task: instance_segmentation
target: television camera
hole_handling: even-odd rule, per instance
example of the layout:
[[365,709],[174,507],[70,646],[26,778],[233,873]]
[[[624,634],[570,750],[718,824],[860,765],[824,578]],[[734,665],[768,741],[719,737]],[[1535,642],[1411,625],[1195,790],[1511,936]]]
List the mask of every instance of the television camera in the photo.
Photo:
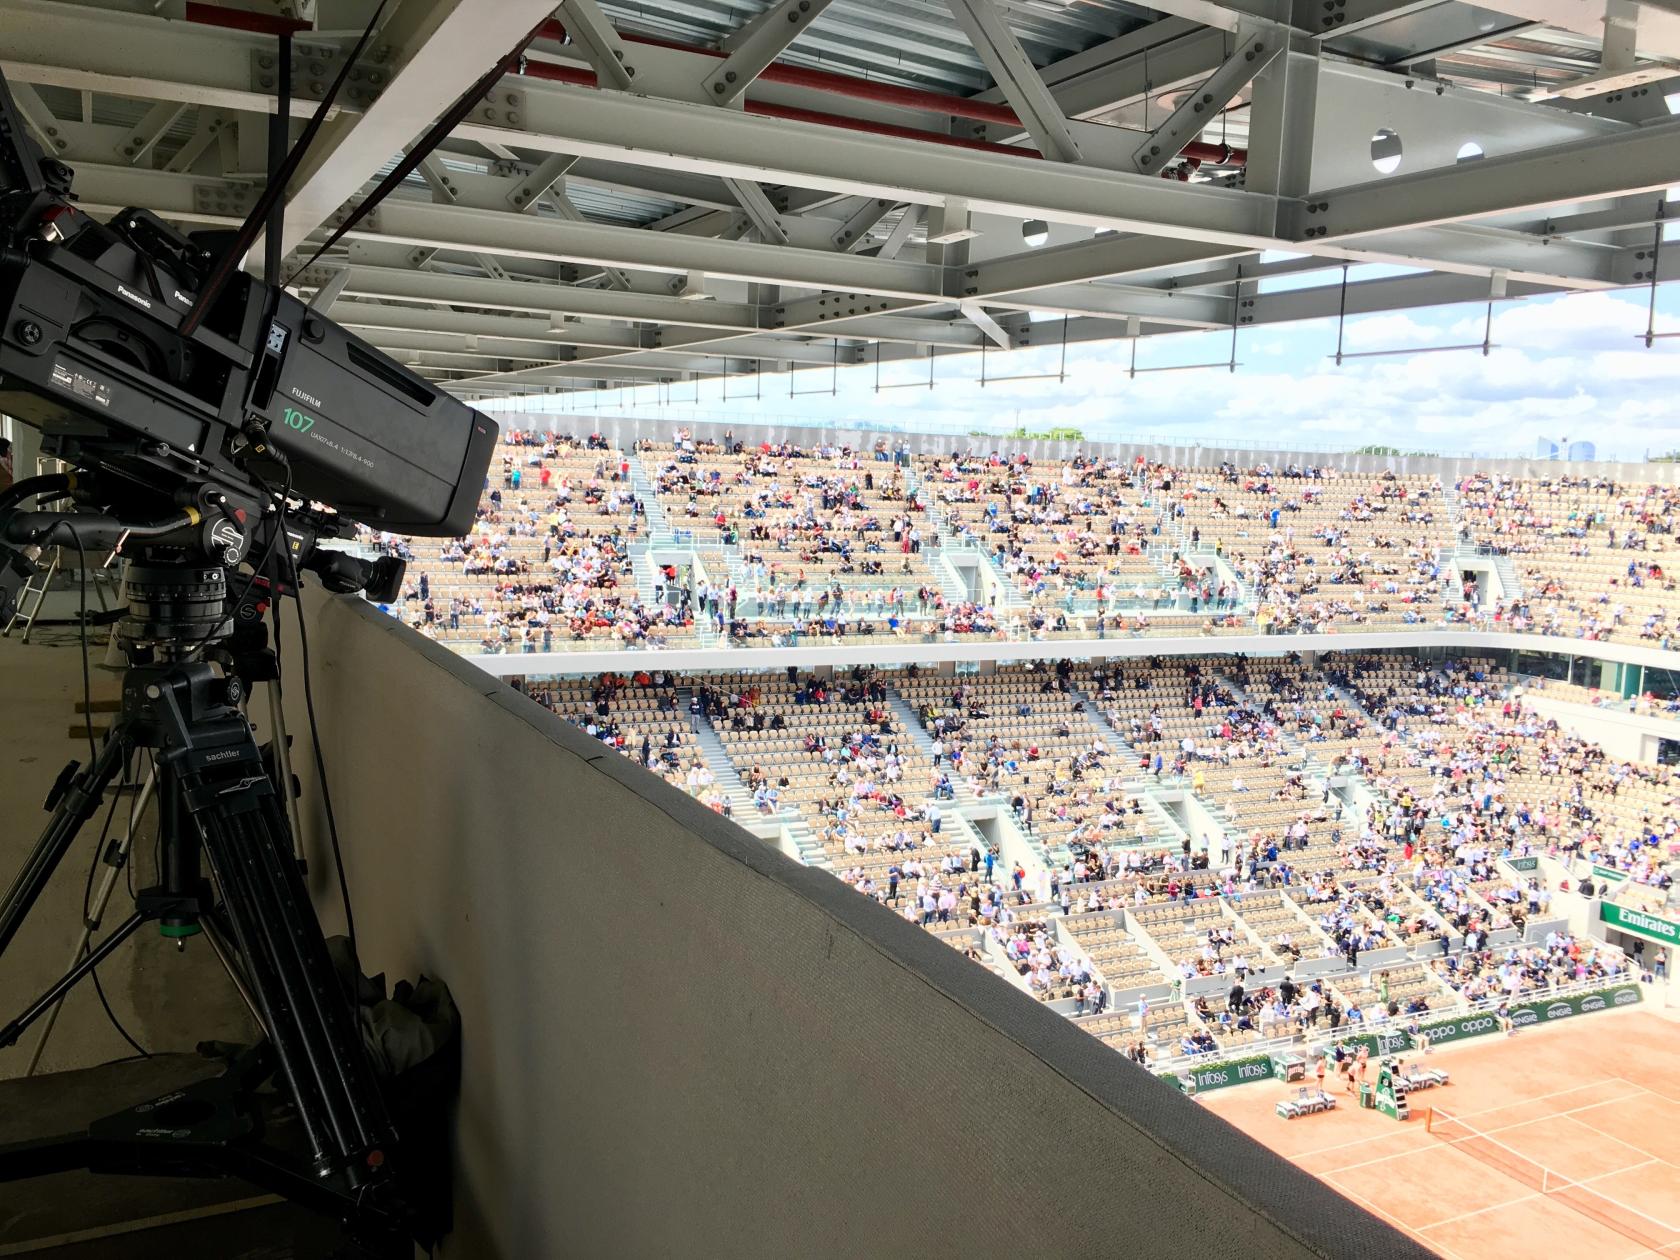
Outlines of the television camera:
[[[401,1187],[401,1150],[345,984],[334,969],[292,849],[290,773],[270,769],[241,706],[265,667],[263,602],[295,591],[305,571],[336,592],[396,598],[404,565],[320,545],[362,524],[407,535],[456,536],[470,529],[497,433],[495,424],[272,284],[232,270],[232,246],[213,235],[186,235],[142,208],[99,222],[74,205],[72,171],[35,144],[0,75],[0,411],[40,429],[43,448],[69,471],[22,478],[0,494],[0,616],[51,546],[77,550],[82,569],[119,559],[128,606],[115,634],[128,659],[120,715],[89,766],[69,765],[48,797],[51,820],[0,903],[0,953],[7,948],[77,834],[149,750],[162,846],[156,885],[138,892],[134,915],[92,946],[86,935],[67,973],[0,1033],[0,1050],[13,1043],[144,922],[180,942],[202,933],[226,964],[265,1036],[225,1076],[120,1114],[60,1141],[0,1147],[0,1180],[76,1166],[131,1172],[235,1173],[398,1241],[418,1235]],[[265,1142],[255,1086],[272,1076],[289,1105],[282,1149]]]

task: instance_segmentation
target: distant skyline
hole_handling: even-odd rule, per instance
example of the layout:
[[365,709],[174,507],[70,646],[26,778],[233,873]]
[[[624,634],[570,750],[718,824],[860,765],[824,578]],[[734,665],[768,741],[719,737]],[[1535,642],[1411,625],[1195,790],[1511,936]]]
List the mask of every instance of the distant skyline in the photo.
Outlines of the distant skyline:
[[[762,376],[756,401],[753,377],[730,379],[726,402],[720,380],[701,381],[697,403],[692,384],[675,385],[672,416],[692,408],[739,418],[844,425],[861,421],[943,431],[1076,428],[1093,440],[1159,437],[1178,442],[1236,440],[1269,445],[1350,448],[1376,443],[1406,450],[1534,457],[1537,439],[1593,442],[1600,459],[1635,459],[1680,449],[1680,337],[1643,347],[1648,298],[1643,290],[1557,295],[1496,304],[1490,356],[1471,350],[1419,354],[1421,347],[1481,343],[1486,308],[1462,305],[1348,318],[1343,349],[1415,351],[1335,364],[1336,320],[1316,320],[1240,332],[1235,373],[1222,367],[1127,376],[1131,345],[1123,341],[1068,347],[1065,380],[996,381],[981,389],[979,354],[941,355],[934,365],[935,387],[875,391],[875,366],[843,367],[833,379],[825,369],[801,370],[790,399],[788,374]],[[1138,367],[1221,362],[1229,357],[1231,333],[1222,331],[1143,339],[1138,346]],[[653,386],[552,400],[559,411],[634,410],[658,416]],[[1061,349],[1053,345],[986,356],[988,377],[1056,373]],[[927,381],[925,361],[882,365],[883,386]],[[1657,330],[1680,332],[1680,295],[1659,291]]]

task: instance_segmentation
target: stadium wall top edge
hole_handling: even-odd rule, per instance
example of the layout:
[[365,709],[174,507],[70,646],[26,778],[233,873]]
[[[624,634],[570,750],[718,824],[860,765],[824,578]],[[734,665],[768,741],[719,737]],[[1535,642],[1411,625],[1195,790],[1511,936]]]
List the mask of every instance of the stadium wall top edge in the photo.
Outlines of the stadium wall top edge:
[[1509,649],[1574,656],[1658,668],[1675,669],[1680,653],[1608,641],[1590,641],[1535,634],[1440,628],[1436,629],[1275,635],[1157,636],[1035,640],[912,640],[883,636],[881,643],[807,644],[795,647],[680,647],[657,650],[611,649],[532,653],[480,654],[461,652],[462,656],[494,676],[589,676],[645,669],[676,673],[781,671],[787,667],[848,669],[858,665],[882,668],[968,663],[1004,664],[1062,660],[1089,661],[1150,657],[1243,655],[1258,658],[1296,653],[1318,653],[1434,650],[1466,655],[1486,655]]
[[1181,466],[1213,467],[1228,461],[1240,467],[1321,466],[1356,473],[1437,476],[1450,483],[1477,471],[1533,479],[1564,476],[1602,477],[1617,481],[1680,485],[1680,462],[1568,461],[1461,453],[1430,455],[1372,455],[1345,449],[1307,446],[1282,447],[1237,439],[1216,443],[1189,442],[1166,435],[1143,435],[1128,439],[1072,441],[1012,438],[1001,434],[977,435],[947,427],[944,431],[861,421],[851,427],[802,422],[796,415],[770,418],[748,414],[733,420],[726,411],[666,411],[662,414],[530,411],[505,404],[481,407],[504,427],[570,433],[597,432],[622,448],[642,439],[669,445],[678,429],[685,428],[697,439],[721,440],[727,431],[749,445],[789,443],[806,448],[824,445],[869,449],[878,441],[908,441],[915,453],[945,455],[955,452],[1025,454],[1035,462],[1068,459],[1080,454],[1130,459],[1141,453],[1149,461]]

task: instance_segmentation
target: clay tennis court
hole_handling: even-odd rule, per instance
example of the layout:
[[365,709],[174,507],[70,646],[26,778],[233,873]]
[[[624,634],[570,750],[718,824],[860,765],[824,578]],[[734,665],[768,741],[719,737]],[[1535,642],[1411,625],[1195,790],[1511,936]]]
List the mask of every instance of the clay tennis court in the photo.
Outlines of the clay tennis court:
[[[1531,1260],[1536,1255],[1580,1256],[1600,1260],[1680,1256],[1680,1023],[1642,1009],[1605,1014],[1442,1047],[1430,1056],[1407,1055],[1407,1061],[1446,1070],[1453,1083],[1411,1095],[1412,1120],[1402,1124],[1356,1104],[1337,1089],[1337,1110],[1287,1121],[1275,1115],[1274,1104],[1297,1089],[1280,1081],[1201,1094],[1203,1105],[1451,1260]],[[1424,1118],[1433,1106],[1438,1118],[1432,1133]]]

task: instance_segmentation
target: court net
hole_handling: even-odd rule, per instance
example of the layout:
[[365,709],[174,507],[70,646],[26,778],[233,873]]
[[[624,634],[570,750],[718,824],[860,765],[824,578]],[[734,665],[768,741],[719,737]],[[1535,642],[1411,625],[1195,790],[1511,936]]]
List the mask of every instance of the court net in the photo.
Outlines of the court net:
[[1426,1131],[1456,1149],[1554,1201],[1654,1251],[1680,1242],[1680,1230],[1540,1163],[1485,1132],[1439,1108],[1431,1107],[1426,1114]]

